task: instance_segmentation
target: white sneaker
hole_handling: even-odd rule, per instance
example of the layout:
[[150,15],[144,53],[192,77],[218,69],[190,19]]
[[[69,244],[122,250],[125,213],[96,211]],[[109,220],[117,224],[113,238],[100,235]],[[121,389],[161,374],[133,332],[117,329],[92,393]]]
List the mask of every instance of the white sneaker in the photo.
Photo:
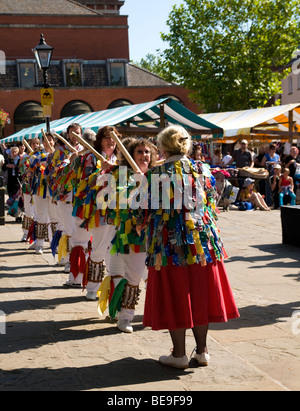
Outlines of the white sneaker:
[[70,264],[68,261],[65,265],[64,269],[64,273],[70,273]]
[[86,299],[92,301],[96,301],[97,299],[97,292],[87,292],[86,297]]
[[159,358],[159,362],[163,365],[169,366],[181,369],[185,369],[188,368],[189,363],[188,358],[185,354],[183,357],[176,358],[175,356],[174,358],[172,354],[168,356],[162,356]]
[[27,234],[23,234],[23,236],[21,240],[21,242],[26,242],[27,240]]
[[122,332],[131,333],[133,332],[133,327],[131,325],[130,321],[127,319],[123,319],[125,320],[118,320],[117,326]]
[[200,354],[195,353],[194,358],[199,362],[197,363],[201,366],[208,366],[210,359],[210,355],[208,353],[204,352]]
[[35,253],[38,254],[42,255],[43,253],[43,247],[39,246],[36,246],[36,250]]

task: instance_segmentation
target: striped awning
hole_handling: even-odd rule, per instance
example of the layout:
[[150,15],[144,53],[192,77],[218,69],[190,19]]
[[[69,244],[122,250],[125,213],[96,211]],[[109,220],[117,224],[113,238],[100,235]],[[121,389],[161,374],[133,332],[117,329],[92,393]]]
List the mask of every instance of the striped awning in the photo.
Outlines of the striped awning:
[[200,114],[199,117],[212,123],[223,129],[224,133],[224,137],[244,136],[248,136],[251,134],[255,134],[255,131],[263,132],[264,131],[266,135],[270,132],[270,134],[276,134],[276,130],[280,132],[279,134],[285,133],[289,135],[289,112],[293,111],[293,132],[298,130],[300,133],[300,103],[296,103],[294,104],[290,104],[264,108],[253,109],[249,110],[228,112],[216,113]]
[[[163,98],[155,101],[133,105],[129,105],[111,109],[83,114],[51,121],[49,128],[59,134],[67,129],[68,125],[75,123],[79,123],[85,129],[91,129],[96,132],[101,128],[108,125],[112,126],[129,127],[136,129],[143,127],[150,129],[159,130],[161,126],[161,111],[163,105],[163,112],[164,126],[168,125],[179,124],[191,131],[193,135],[204,135],[207,137],[209,135],[217,137],[222,135],[222,131],[216,126],[209,121],[201,118],[178,102],[167,98]],[[46,124],[42,123],[22,130],[2,140],[1,142],[19,142],[25,139],[29,140],[36,137],[41,138],[42,136],[41,129],[46,130]]]

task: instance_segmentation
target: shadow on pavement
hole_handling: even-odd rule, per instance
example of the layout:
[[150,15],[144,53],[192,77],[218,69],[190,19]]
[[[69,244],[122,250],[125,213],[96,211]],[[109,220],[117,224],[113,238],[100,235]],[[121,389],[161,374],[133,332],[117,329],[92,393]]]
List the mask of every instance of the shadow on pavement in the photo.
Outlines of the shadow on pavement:
[[[179,380],[181,375],[185,375],[194,372],[174,369],[162,366],[151,358],[139,360],[132,357],[129,357],[114,361],[107,364],[85,367],[67,367],[58,369],[40,368],[28,368],[16,369],[11,372],[2,372],[1,381],[2,379],[2,388],[6,391],[17,389],[21,391],[53,391],[59,389],[59,391],[96,390],[115,388],[119,390],[124,386],[133,386],[132,391],[137,391],[139,386],[142,385],[144,390],[144,384],[149,383],[170,380]],[[111,397],[115,394],[114,389],[110,394],[106,393],[105,395]],[[129,391],[127,397],[131,396]]]

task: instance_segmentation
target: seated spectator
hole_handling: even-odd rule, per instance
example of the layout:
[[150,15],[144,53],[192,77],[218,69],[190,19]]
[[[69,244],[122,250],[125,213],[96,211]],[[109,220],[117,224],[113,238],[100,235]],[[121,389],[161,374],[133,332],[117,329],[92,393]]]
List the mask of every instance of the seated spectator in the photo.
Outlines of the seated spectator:
[[246,178],[244,182],[243,187],[240,194],[240,201],[243,202],[248,202],[252,203],[255,208],[259,208],[260,210],[269,211],[270,211],[270,208],[268,207],[260,193],[257,192],[254,186],[255,180],[254,180],[250,178]]
[[195,160],[199,160],[203,162],[205,162],[205,158],[202,152],[202,148],[200,144],[201,143],[193,142],[192,149],[190,156],[191,159]]
[[268,150],[268,146],[266,145],[264,145],[259,147],[259,152],[257,156],[254,161],[254,166],[258,168],[262,167],[262,161],[264,157]]
[[284,161],[284,166],[289,169],[290,173],[290,176],[293,180],[294,186],[294,193],[296,190],[296,180],[295,176],[297,165],[299,165],[300,163],[299,149],[295,146],[292,146],[290,150],[290,155],[287,156]]
[[228,151],[227,154],[222,158],[222,162],[224,168],[225,167],[231,162],[232,158],[232,157]]
[[223,166],[222,160],[222,156],[221,151],[220,149],[216,149],[214,152],[214,154],[212,158],[212,164],[211,164],[212,166],[221,167]]
[[279,154],[276,153],[276,147],[274,144],[270,144],[269,149],[269,150],[264,156],[261,163],[261,166],[266,168],[269,169],[270,169],[269,165],[271,164],[269,163],[273,163],[271,168],[276,164],[280,163],[280,158]]
[[271,188],[272,196],[273,201],[274,209],[278,209],[279,207],[279,181],[281,174],[281,166],[278,164],[276,164],[273,169],[274,170],[274,174],[270,177],[270,184]]
[[279,180],[279,205],[283,207],[283,199],[285,195],[289,195],[291,200],[289,205],[293,206],[296,205],[296,196],[294,192],[293,193],[294,187],[294,185],[292,177],[290,176],[290,172],[288,168],[285,168]]

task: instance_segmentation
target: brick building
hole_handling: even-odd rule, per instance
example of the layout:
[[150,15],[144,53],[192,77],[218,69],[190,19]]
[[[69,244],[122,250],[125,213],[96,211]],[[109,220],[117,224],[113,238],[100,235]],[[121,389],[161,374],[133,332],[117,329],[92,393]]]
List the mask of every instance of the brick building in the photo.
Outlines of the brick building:
[[127,16],[119,13],[124,1],[110,0],[0,0],[0,51],[5,57],[5,70],[0,71],[0,107],[10,114],[11,123],[5,127],[4,136],[8,136],[21,129],[44,121],[38,84],[42,84],[42,73],[38,69],[32,50],[38,43],[42,32],[46,42],[54,48],[49,73],[49,81],[54,85],[54,103],[52,109],[51,120],[88,112],[101,110],[126,104],[135,104],[153,100],[165,96],[172,96],[193,111],[197,112],[197,106],[188,99],[189,91],[175,84],[167,82],[155,75],[134,65],[129,62],[128,24]]

